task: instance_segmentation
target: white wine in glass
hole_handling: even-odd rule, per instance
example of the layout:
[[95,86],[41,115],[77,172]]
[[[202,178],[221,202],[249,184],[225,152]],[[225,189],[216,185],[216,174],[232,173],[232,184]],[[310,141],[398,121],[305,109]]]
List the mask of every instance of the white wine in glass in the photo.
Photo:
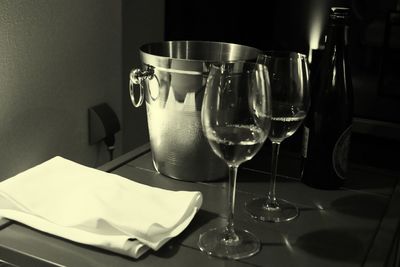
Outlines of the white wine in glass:
[[272,150],[271,179],[267,196],[254,199],[246,203],[246,208],[252,217],[261,221],[274,222],[288,221],[297,217],[299,213],[298,208],[293,204],[286,200],[282,199],[276,197],[276,181],[279,151],[281,142],[295,133],[305,118],[309,107],[309,80],[308,65],[306,56],[302,54],[293,52],[271,51],[259,55],[256,61],[267,65],[270,77],[271,86],[272,110],[272,119],[269,137],[272,143]]
[[234,224],[234,208],[237,170],[240,164],[252,158],[259,150],[267,138],[271,120],[270,86],[268,73],[266,65],[247,62],[232,62],[211,65],[206,85],[201,114],[203,131],[213,151],[228,164],[229,176],[227,219],[226,227],[210,229],[200,235],[198,243],[200,249],[208,255],[231,259],[240,259],[252,256],[260,250],[260,242],[257,237],[247,230],[236,228]]

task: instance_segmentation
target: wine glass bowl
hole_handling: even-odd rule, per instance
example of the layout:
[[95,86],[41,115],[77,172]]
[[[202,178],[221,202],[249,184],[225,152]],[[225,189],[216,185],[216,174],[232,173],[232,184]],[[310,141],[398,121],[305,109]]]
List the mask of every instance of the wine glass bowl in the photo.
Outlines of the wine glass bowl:
[[246,208],[252,217],[262,221],[275,222],[288,221],[297,217],[299,213],[298,208],[287,200],[276,198],[276,181],[279,150],[281,142],[295,133],[305,118],[309,107],[309,90],[308,65],[306,56],[300,53],[279,51],[271,51],[258,55],[257,62],[265,64],[268,68],[270,78],[272,111],[271,125],[268,138],[272,141],[272,162],[271,179],[267,196],[254,199],[246,203]]
[[240,164],[252,158],[259,150],[267,137],[271,121],[270,92],[269,76],[266,65],[248,62],[227,62],[225,63],[211,65],[207,79],[201,114],[203,132],[215,154],[225,161],[229,167],[228,215],[226,227],[211,229],[200,235],[198,244],[200,249],[208,255],[231,259],[239,259],[249,257],[258,252],[260,248],[260,240],[246,229],[237,229],[234,225],[234,210],[237,170]]

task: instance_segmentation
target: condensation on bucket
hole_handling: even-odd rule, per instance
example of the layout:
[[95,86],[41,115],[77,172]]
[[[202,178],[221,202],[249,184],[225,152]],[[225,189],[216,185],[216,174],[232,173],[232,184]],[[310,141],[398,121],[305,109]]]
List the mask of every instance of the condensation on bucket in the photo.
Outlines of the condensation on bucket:
[[162,79],[163,75],[159,72],[157,84],[152,81],[148,82],[148,91],[149,95],[146,98],[146,105],[151,148],[156,153],[152,153],[154,166],[159,172],[174,178],[191,181],[212,180],[224,177],[226,173],[226,167],[223,161],[216,156],[211,150],[207,141],[202,132],[201,117],[201,107],[203,95],[202,88],[196,90],[178,91],[172,86],[174,78],[179,80],[183,77],[172,77],[168,75],[167,78],[171,78],[171,83]]

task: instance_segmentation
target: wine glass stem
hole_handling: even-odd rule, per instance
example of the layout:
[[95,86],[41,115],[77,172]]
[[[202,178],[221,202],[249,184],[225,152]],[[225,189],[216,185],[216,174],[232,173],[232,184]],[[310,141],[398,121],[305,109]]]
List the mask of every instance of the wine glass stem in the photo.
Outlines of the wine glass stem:
[[277,173],[278,159],[279,155],[280,143],[276,142],[272,142],[272,156],[271,169],[272,167],[271,175],[271,179],[269,185],[269,190],[267,198],[267,208],[278,208],[278,202],[277,202],[275,189],[276,187],[276,179]]
[[236,165],[229,165],[229,176],[228,207],[228,211],[227,209],[228,216],[228,220],[225,231],[224,235],[223,240],[225,243],[233,245],[238,241],[238,237],[235,232],[234,227],[234,212],[235,202],[236,182],[238,166]]

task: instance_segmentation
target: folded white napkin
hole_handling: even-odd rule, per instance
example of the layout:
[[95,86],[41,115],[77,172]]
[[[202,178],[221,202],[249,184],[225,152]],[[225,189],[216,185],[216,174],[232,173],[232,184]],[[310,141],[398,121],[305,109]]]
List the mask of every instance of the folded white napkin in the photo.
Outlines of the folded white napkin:
[[202,196],[200,192],[172,191],[148,186],[134,182],[117,175],[108,173],[78,164],[60,157],[55,157],[43,163],[23,172],[0,183],[0,217],[5,217],[22,223],[42,231],[77,242],[98,247],[136,258],[140,257],[143,253],[149,249],[157,250],[170,239],[182,232],[192,219],[202,204]]

